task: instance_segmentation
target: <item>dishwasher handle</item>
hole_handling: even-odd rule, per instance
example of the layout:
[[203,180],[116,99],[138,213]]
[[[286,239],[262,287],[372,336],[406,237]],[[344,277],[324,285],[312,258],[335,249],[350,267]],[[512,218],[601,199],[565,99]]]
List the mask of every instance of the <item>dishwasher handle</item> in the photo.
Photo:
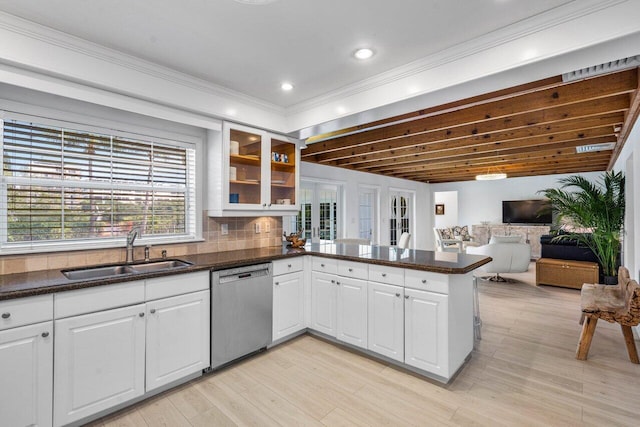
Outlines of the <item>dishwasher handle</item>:
[[263,277],[271,275],[271,264],[263,264],[241,267],[230,269],[211,272],[214,279],[213,284],[217,282],[220,284],[245,280]]

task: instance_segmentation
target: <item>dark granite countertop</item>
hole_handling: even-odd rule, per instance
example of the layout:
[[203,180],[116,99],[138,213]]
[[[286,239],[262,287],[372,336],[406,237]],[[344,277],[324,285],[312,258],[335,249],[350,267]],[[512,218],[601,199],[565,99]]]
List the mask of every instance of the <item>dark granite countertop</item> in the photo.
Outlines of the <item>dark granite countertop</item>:
[[193,266],[167,271],[161,271],[150,273],[121,275],[111,278],[102,278],[90,280],[69,280],[58,270],[49,270],[0,276],[0,300],[9,299],[125,282],[169,275],[200,271],[217,270],[271,261],[293,256],[312,255],[397,267],[448,274],[465,274],[491,261],[488,257],[458,253],[415,250],[398,250],[394,247],[345,244],[309,244],[303,249],[273,247],[181,256],[177,258],[193,263]]

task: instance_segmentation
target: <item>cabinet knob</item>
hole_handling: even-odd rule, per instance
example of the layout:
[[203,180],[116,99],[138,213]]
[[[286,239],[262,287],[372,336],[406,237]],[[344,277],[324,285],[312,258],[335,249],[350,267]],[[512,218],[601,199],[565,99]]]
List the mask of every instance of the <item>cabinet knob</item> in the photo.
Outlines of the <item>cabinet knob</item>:
[[263,207],[266,207],[268,205],[265,203],[264,202]]
[[279,282],[275,282],[275,285],[278,286],[279,286]]
[[336,282],[336,283],[339,287],[340,283],[340,282]]
[[270,203],[269,202],[268,207],[271,207],[273,205]]
[[382,273],[382,277],[386,277],[388,275],[386,273]]
[[293,266],[290,264],[288,264],[288,268],[291,268]]
[[348,271],[351,272],[354,270],[351,268],[349,268]]
[[421,283],[422,282],[424,284],[428,283],[427,282],[427,280],[426,279],[422,279]]
[[144,312],[140,312],[142,313],[139,313],[139,317],[144,317],[145,313]]
[[396,297],[400,297],[401,296],[400,293],[396,293],[396,295],[395,293]]
[[2,317],[3,319],[7,319],[10,318],[11,314],[8,312],[4,313],[3,312]]
[[321,267],[325,267],[325,263],[324,265],[322,262]]
[[410,298],[409,295],[405,295],[405,299],[409,299]]
[[332,278],[331,283],[335,283],[335,279],[334,281]]
[[49,332],[44,332],[40,335],[44,338],[45,338],[49,336]]
[[150,313],[153,314],[157,311],[155,310],[157,309],[153,308],[151,310],[150,308]]

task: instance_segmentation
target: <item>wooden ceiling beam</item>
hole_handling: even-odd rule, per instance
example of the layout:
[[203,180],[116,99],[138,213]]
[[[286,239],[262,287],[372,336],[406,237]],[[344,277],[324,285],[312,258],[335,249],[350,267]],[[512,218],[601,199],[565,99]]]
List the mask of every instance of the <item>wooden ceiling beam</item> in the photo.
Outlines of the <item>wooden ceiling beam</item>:
[[467,149],[478,151],[485,149],[499,150],[504,146],[513,146],[512,141],[524,141],[536,137],[541,144],[545,138],[551,143],[558,138],[567,139],[582,139],[600,136],[613,136],[613,126],[620,124],[623,119],[623,113],[614,113],[604,116],[570,121],[516,130],[508,130],[493,134],[448,140],[439,140],[434,142],[419,144],[409,148],[382,151],[372,154],[352,157],[352,158],[326,162],[326,164],[337,166],[355,165],[359,163],[366,163],[387,160],[398,163],[402,157],[413,157],[417,159],[424,154],[442,150]]
[[452,127],[519,114],[551,108],[561,105],[571,104],[620,94],[633,92],[637,87],[637,71],[633,69],[615,74],[595,77],[576,82],[564,83],[558,86],[528,93],[518,97],[498,100],[486,105],[479,105],[405,123],[380,128],[334,139],[311,144],[302,152],[305,158],[316,156],[320,153],[331,151],[341,150],[351,146],[363,149],[363,146],[377,144],[410,135],[433,131],[434,128],[446,131],[448,127]]
[[396,170],[409,169],[419,170],[424,169],[428,169],[436,165],[440,165],[464,163],[472,163],[478,161],[485,161],[489,162],[493,160],[497,161],[514,156],[534,156],[540,153],[569,152],[576,153],[575,147],[582,145],[598,144],[608,142],[610,142],[610,137],[596,137],[598,138],[576,139],[570,139],[566,141],[558,141],[550,143],[539,144],[532,140],[530,144],[514,148],[509,148],[503,147],[497,152],[494,150],[474,151],[464,154],[457,152],[453,153],[445,151],[433,154],[440,154],[439,156],[435,156],[427,161],[423,160],[415,162],[405,162],[380,166],[368,166],[364,164],[359,165],[358,170],[376,173],[392,172]]
[[607,170],[611,170],[626,142],[634,125],[638,120],[640,116],[640,68],[636,68],[637,72],[638,84],[637,88],[631,97],[630,107],[627,112],[624,123],[619,133],[617,143],[608,166]]
[[[543,170],[553,170],[559,167],[565,167],[569,168],[574,167],[587,166],[599,164],[605,169],[609,158],[610,154],[594,153],[593,154],[585,155],[579,159],[569,160],[560,160],[517,163],[508,164],[497,169],[502,172],[509,174],[522,171],[533,170],[545,171]],[[419,176],[434,178],[455,175],[467,175],[471,174],[475,175],[487,173],[488,169],[486,166],[472,166],[449,171],[443,170],[439,170],[431,172],[426,171],[422,172],[411,172],[396,174],[392,176],[408,179]]]
[[554,76],[552,77],[521,85],[500,90],[460,100],[399,115],[343,129],[314,136],[307,139],[306,142],[310,144],[348,134],[359,132],[378,127],[427,117],[440,114],[494,101],[498,99],[504,99],[543,89],[549,87],[555,87],[562,82],[562,76]]
[[348,164],[348,160],[358,155],[369,156],[386,151],[390,151],[442,141],[477,137],[489,138],[497,133],[504,133],[511,130],[515,131],[529,129],[533,129],[550,124],[557,124],[565,122],[574,123],[577,128],[583,119],[592,118],[606,114],[623,113],[629,106],[629,94],[624,94],[583,104],[574,109],[565,107],[536,112],[531,115],[525,115],[486,122],[480,126],[473,124],[454,128],[450,130],[429,132],[418,135],[408,135],[401,141],[394,141],[393,145],[381,143],[375,146],[368,146],[361,149],[346,149],[317,155],[314,160],[320,163],[331,161],[340,161],[348,159],[339,164]]

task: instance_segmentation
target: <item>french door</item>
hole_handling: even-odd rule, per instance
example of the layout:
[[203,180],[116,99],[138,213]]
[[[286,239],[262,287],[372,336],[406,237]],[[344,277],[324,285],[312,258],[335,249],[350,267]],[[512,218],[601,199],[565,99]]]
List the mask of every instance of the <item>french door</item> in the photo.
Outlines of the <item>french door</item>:
[[389,244],[393,246],[397,245],[399,239],[402,233],[405,232],[412,233],[414,194],[409,192],[395,191],[390,192],[390,225]]
[[340,186],[333,184],[318,183],[308,182],[301,182],[299,193],[300,203],[300,210],[296,220],[296,226],[298,230],[302,229],[305,238],[315,243],[324,241],[333,240],[338,237],[339,217],[339,194]]

